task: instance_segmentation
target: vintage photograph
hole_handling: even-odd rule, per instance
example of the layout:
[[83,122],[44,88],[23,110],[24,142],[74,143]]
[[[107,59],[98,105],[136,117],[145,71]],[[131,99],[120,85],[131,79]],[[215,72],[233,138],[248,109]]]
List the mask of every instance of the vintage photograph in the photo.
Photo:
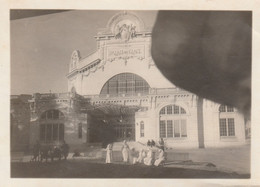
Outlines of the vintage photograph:
[[250,179],[251,130],[252,11],[201,11],[179,10],[84,10],[10,9],[10,16],[11,82],[10,105],[10,178],[181,178]]

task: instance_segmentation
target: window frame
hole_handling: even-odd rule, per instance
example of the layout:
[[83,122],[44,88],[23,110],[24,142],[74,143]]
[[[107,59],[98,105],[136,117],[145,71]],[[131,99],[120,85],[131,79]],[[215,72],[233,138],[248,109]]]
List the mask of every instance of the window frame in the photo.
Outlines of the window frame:
[[128,96],[135,96],[140,94],[143,95],[148,95],[150,86],[147,81],[138,75],[131,73],[121,73],[114,76],[108,80],[106,82],[103,86],[100,92],[100,95],[103,96],[108,96],[106,95],[113,96],[119,96],[123,95]]
[[235,117],[234,113],[235,111],[234,107],[229,106],[225,105],[220,105],[219,108],[219,134],[220,138],[232,138],[236,137],[236,128]]
[[144,122],[142,120],[140,123],[140,136],[141,138],[144,137],[145,133],[144,132]]

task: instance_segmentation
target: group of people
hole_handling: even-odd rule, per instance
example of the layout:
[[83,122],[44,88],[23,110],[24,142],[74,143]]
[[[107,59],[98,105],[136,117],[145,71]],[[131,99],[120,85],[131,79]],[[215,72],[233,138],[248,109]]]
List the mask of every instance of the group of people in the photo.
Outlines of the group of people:
[[161,138],[158,143],[159,143],[157,146],[154,140],[148,140],[147,142],[147,146],[153,148],[151,147],[155,147],[156,146],[164,151],[164,142],[163,138]]
[[149,147],[154,147],[156,145],[154,140],[150,140],[152,141],[148,140],[147,145]]
[[46,146],[41,145],[39,141],[37,141],[35,145],[33,147],[33,155],[30,161],[43,161],[41,160],[45,159],[47,163],[48,158],[49,158],[53,161],[54,158],[58,158],[60,161],[63,156],[66,161],[69,151],[69,146],[64,140],[61,146],[57,146],[57,145],[52,146],[44,145]]
[[[155,155],[151,147],[153,146],[149,145],[146,150],[143,149],[139,150],[139,152],[135,150],[135,148],[130,149],[129,145],[127,143],[125,139],[123,142],[123,144],[121,149],[123,161],[125,163],[136,164],[141,163],[139,164],[144,164],[149,166],[153,165],[158,166],[164,163],[165,159],[166,159],[165,156],[164,147],[162,150],[162,147],[159,147],[158,151],[158,155],[155,159]],[[108,144],[106,150],[107,151],[106,158],[106,163],[112,163],[112,144]]]

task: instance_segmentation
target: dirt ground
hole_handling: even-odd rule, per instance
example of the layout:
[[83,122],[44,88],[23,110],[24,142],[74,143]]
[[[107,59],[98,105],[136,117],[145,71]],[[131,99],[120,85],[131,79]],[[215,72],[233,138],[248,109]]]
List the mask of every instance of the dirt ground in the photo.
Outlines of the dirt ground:
[[216,165],[217,169],[221,171],[234,172],[242,174],[250,174],[250,167],[251,159],[250,161],[251,153],[251,147],[249,143],[248,145],[238,146],[229,147],[217,148],[194,149],[177,150],[177,149],[170,150],[168,151],[177,152],[184,152],[182,151],[189,153],[189,159],[193,161],[194,162],[208,162],[213,164]]
[[163,167],[159,167],[140,165],[109,164],[105,164],[101,162],[97,163],[96,160],[63,160],[61,161],[57,161],[44,163],[32,162],[23,163],[21,162],[11,163],[11,177],[14,178],[250,178],[250,174],[243,174],[231,173],[216,171],[211,171],[188,169],[181,168]]

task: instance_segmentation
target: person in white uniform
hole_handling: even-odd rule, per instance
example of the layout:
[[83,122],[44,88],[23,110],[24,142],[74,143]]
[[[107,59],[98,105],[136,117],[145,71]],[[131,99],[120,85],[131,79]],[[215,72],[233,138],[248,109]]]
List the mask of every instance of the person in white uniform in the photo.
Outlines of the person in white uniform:
[[123,145],[121,151],[122,149],[123,162],[126,163],[128,162],[129,154],[129,147],[127,143],[126,144],[126,140],[124,140]]
[[155,160],[154,164],[155,166],[159,166],[165,159],[164,152],[162,149],[159,149],[159,154],[158,159]]
[[106,163],[112,163],[112,144],[108,144],[106,150],[107,151],[106,158]]
[[139,155],[137,161],[139,163],[143,163],[143,161],[146,156],[146,152],[142,149],[139,151]]

